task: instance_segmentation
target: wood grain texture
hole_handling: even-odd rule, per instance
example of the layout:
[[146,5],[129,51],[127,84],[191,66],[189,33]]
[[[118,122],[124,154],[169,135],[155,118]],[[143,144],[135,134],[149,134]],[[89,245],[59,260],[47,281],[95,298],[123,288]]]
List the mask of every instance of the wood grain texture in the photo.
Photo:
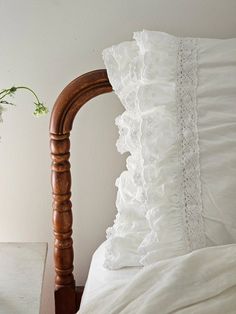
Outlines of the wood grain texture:
[[[54,257],[56,277],[55,280],[55,297],[56,313],[74,314],[78,310],[83,291],[83,287],[75,287],[75,282],[73,274],[73,262],[74,256],[73,251],[72,228],[73,219],[72,214],[71,193],[71,175],[69,158],[70,156],[70,134],[76,114],[83,105],[91,99],[101,94],[107,93],[112,91],[111,85],[108,79],[106,70],[101,69],[87,73],[77,78],[67,85],[56,100],[51,116],[50,125],[50,143],[52,162],[51,171],[51,178],[53,201],[53,228],[55,240],[54,243]],[[67,309],[65,313],[65,306]]]
[[91,99],[101,94],[107,93],[112,91],[112,87],[107,76],[107,71],[102,69],[89,72],[77,78],[70,83],[61,93],[57,99],[55,104],[51,115],[50,128],[50,133],[55,134],[66,134],[71,131],[74,118],[77,113],[82,106]]

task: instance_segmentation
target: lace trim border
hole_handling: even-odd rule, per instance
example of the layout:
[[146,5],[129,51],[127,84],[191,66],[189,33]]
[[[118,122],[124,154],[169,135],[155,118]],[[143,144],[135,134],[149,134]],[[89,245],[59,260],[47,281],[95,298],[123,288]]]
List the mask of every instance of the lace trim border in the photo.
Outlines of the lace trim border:
[[204,223],[202,215],[202,202],[201,187],[200,172],[199,149],[198,124],[197,107],[196,90],[198,82],[197,77],[197,73],[198,69],[197,65],[198,43],[198,39],[188,38],[181,38],[178,40],[177,59],[176,87],[177,122],[178,126],[179,159],[181,168],[181,184],[180,188],[181,202],[183,210],[183,218],[184,222],[186,243],[190,252],[191,251],[204,247],[206,243],[204,228]]

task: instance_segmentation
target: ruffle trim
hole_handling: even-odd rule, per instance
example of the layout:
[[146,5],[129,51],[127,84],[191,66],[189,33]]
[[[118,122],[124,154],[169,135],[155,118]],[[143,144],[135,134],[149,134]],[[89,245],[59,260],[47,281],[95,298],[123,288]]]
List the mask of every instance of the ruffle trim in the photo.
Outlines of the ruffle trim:
[[[178,38],[164,33],[155,32],[155,38],[149,36],[151,32],[143,31],[134,34],[135,42],[128,42],[106,49],[103,54],[104,60],[112,86],[124,106],[126,111],[115,120],[119,130],[119,138],[116,146],[121,153],[129,152],[131,154],[127,160],[127,171],[123,173],[117,182],[118,189],[117,202],[118,213],[113,226],[107,230],[107,241],[105,261],[105,266],[111,269],[129,266],[147,265],[158,260],[186,253],[193,248],[188,242],[195,241],[194,237],[198,231],[197,237],[200,241],[199,246],[204,246],[204,235],[200,209],[197,223],[192,222],[196,217],[187,217],[191,208],[191,201],[186,209],[184,202],[183,169],[180,165],[181,143],[184,134],[180,131],[178,118],[180,113],[176,99],[176,73],[180,43]],[[197,194],[200,195],[200,175],[194,177]],[[199,157],[195,151],[198,143],[196,139],[193,150],[197,162]],[[187,63],[183,65],[183,71],[188,70],[188,66],[195,66]],[[194,229],[190,228],[191,222]],[[190,224],[187,218],[191,219]]]
[[127,171],[124,171],[116,181],[116,185],[118,189],[117,195],[116,206],[118,211],[113,226],[107,229],[107,240],[105,246],[105,261],[104,266],[109,269],[116,269],[128,266],[140,266],[140,255],[138,252],[138,248],[149,229],[147,221],[145,217],[146,212],[144,188],[143,187],[143,162],[140,139],[141,135],[141,122],[139,110],[136,103],[138,88],[137,83],[140,81],[142,65],[138,47],[135,42],[126,42],[107,49],[103,52],[103,57],[108,73],[109,79],[116,93],[120,99],[126,110],[124,113],[116,118],[115,122],[119,130],[119,138],[117,141],[117,148],[120,153],[130,152],[130,156],[127,159]]

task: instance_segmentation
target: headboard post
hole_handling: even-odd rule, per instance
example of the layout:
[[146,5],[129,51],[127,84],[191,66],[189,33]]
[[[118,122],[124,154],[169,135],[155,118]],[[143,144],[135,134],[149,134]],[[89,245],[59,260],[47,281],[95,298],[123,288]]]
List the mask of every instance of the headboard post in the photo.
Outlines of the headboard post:
[[75,314],[78,309],[83,291],[83,287],[75,287],[75,282],[73,274],[73,262],[74,256],[73,251],[72,228],[73,219],[72,217],[71,190],[71,177],[69,157],[70,157],[70,132],[72,128],[74,119],[77,113],[82,106],[91,99],[101,94],[111,92],[112,88],[108,79],[106,70],[101,69],[87,73],[77,78],[65,87],[57,99],[52,111],[50,125],[50,143],[52,162],[51,168],[52,172],[51,178],[53,202],[53,228],[55,240],[54,243],[54,257],[56,277],[55,280],[55,298],[56,314]]
[[70,145],[69,134],[61,135],[55,135],[51,134],[51,141],[50,141],[52,161],[52,178],[51,176],[53,193],[53,221],[55,241],[54,254],[56,275],[55,282],[56,288],[67,286],[74,287],[75,284],[72,272],[73,272],[73,243],[71,235],[72,235],[72,205],[70,200],[71,194],[71,178],[69,156],[70,158]]

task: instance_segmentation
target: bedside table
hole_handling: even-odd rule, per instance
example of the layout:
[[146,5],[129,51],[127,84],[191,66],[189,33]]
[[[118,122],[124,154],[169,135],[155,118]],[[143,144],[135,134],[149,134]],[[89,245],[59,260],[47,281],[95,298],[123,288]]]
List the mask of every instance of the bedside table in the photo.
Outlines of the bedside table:
[[47,243],[0,243],[0,314],[40,314],[41,293],[47,250]]

